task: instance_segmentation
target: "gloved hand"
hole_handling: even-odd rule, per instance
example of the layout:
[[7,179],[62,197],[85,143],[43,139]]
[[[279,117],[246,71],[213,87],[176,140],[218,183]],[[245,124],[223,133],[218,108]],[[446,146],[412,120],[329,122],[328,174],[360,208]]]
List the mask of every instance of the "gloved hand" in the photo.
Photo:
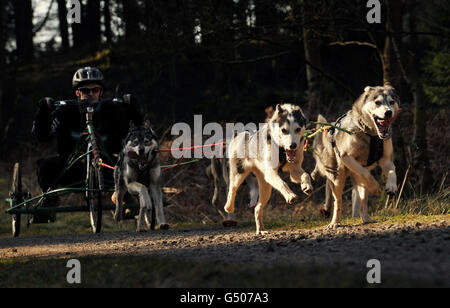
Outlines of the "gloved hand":
[[125,103],[125,104],[135,106],[137,105],[137,98],[134,96],[130,94],[125,94],[123,97],[123,99]]
[[46,98],[41,98],[38,103],[38,114],[49,114],[54,108],[54,101],[53,99],[49,97],[44,97]]

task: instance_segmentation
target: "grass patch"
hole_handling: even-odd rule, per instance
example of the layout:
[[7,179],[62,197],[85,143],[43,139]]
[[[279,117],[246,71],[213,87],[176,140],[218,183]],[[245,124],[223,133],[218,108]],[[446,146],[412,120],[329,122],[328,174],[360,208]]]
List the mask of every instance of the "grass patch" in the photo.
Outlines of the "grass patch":
[[[91,232],[91,228],[88,213],[66,213],[58,215],[56,223],[31,225],[28,229],[26,223],[27,216],[22,216],[22,226],[21,237],[72,234],[85,234]],[[288,212],[280,213],[271,213],[268,211],[264,216],[264,225],[267,230],[305,230],[321,228],[327,225],[330,220],[317,216],[306,219]],[[450,214],[440,215],[400,214],[389,213],[389,215],[377,212],[371,216],[377,223],[386,224],[414,223],[418,222],[423,223],[433,222],[450,219]],[[132,220],[128,220],[118,224],[112,219],[112,215],[108,212],[104,212],[102,232],[134,232],[136,227],[136,222]],[[213,230],[221,227],[221,223],[210,223],[206,224],[201,222],[175,222],[171,224],[171,229],[180,230],[188,229],[189,230]],[[0,215],[0,237],[11,237],[11,219],[9,214],[5,214],[3,209]],[[246,214],[238,218],[238,228],[252,233],[255,227],[254,218],[251,214]],[[342,225],[348,225],[361,226],[361,219],[357,218],[343,217]]]
[[[57,220],[55,223],[43,224],[33,224],[27,227],[27,215],[22,216],[21,231],[20,237],[43,235],[54,235],[73,234],[80,233],[80,234],[92,232],[88,213],[65,213],[57,215]],[[119,225],[112,219],[112,215],[108,212],[103,212],[102,232],[112,232],[135,231],[136,227],[135,221],[130,221],[128,220],[123,222]],[[0,222],[1,222],[0,229],[0,237],[7,237],[11,236],[11,219],[10,215],[5,213],[3,209],[2,210]]]

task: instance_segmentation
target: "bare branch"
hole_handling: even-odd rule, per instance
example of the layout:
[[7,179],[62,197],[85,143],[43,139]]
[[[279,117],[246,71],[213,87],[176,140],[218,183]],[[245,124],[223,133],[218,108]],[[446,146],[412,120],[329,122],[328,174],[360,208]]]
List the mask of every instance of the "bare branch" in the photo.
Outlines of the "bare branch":
[[335,45],[344,46],[353,45],[366,46],[371,48],[379,50],[378,49],[378,47],[374,44],[366,42],[354,41],[340,42],[342,41],[337,41],[329,44],[329,46],[337,46]]
[[285,51],[273,55],[269,55],[263,56],[256,58],[244,60],[228,61],[227,62],[221,61],[219,62],[226,64],[239,64],[254,63],[272,59],[280,57],[291,53],[291,51]]
[[41,30],[45,25],[49,18],[51,10],[53,6],[54,0],[52,0],[50,4],[46,14],[44,18],[38,26],[33,29],[33,34],[35,34]]

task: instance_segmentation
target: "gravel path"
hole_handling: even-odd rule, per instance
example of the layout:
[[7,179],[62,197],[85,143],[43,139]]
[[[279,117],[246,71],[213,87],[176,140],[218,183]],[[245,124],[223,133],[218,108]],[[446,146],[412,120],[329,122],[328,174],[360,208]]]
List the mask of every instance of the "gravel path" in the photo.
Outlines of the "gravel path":
[[203,261],[231,264],[247,264],[257,267],[277,264],[298,266],[311,264],[328,266],[335,265],[348,270],[365,270],[368,259],[380,259],[383,273],[405,278],[425,280],[450,287],[450,217],[431,223],[418,223],[388,224],[378,223],[365,226],[348,226],[340,228],[336,231],[328,231],[321,228],[308,230],[272,231],[268,234],[258,236],[253,233],[240,228],[234,229],[182,230],[156,231],[148,233],[111,233],[33,237],[13,239],[9,238],[0,238],[0,258],[70,258],[86,256],[117,256],[142,255],[159,257],[180,258],[184,260]]

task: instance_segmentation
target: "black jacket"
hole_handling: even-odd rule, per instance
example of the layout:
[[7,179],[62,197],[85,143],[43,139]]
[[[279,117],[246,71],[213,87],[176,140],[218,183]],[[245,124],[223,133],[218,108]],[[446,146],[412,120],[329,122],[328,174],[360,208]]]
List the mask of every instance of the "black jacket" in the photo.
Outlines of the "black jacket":
[[[33,126],[33,133],[41,143],[51,141],[55,136],[57,139],[57,149],[61,158],[65,159],[72,153],[76,146],[80,135],[85,131],[86,125],[86,109],[89,104],[73,100],[56,103],[57,107],[51,108],[41,105],[34,119]],[[103,139],[105,148],[110,156],[115,153],[119,153],[122,147],[122,141],[128,133],[130,120],[137,125],[142,125],[143,120],[141,115],[137,109],[136,103],[134,99],[112,99],[93,104],[95,110],[93,118],[94,126],[97,133],[106,138]]]

